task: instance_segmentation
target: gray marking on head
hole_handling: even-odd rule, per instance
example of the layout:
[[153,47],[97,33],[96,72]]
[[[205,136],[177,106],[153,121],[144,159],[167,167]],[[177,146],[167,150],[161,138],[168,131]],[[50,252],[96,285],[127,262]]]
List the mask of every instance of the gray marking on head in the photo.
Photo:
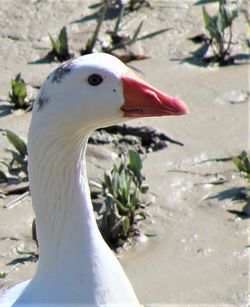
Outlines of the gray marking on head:
[[57,82],[55,83],[60,83],[65,76],[70,73],[70,72],[72,68],[72,63],[73,59],[71,59],[65,62],[57,68],[56,68],[52,74],[52,76],[51,83]]
[[47,104],[49,101],[49,97],[45,95],[42,93],[41,93],[38,98],[37,101],[38,107],[37,111],[40,111],[43,106]]

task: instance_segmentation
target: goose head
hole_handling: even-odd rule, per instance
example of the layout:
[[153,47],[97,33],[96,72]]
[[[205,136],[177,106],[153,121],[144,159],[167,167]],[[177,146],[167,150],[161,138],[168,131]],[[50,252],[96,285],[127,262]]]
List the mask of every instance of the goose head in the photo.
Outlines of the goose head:
[[181,101],[165,94],[154,88],[139,77],[130,69],[118,59],[110,55],[103,53],[95,53],[67,61],[50,73],[42,86],[34,106],[32,121],[44,128],[53,125],[54,131],[61,131],[65,130],[73,132],[77,132],[84,128],[91,131],[97,128],[125,121],[131,118],[154,116],[183,115],[188,112],[187,106]]

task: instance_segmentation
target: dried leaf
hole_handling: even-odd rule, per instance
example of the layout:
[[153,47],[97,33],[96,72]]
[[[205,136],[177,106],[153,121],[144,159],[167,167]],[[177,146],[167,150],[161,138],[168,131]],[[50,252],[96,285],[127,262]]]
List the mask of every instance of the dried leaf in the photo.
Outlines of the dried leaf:
[[144,55],[132,54],[132,53],[130,54],[120,55],[112,53],[115,56],[122,61],[122,62],[127,63],[131,61],[137,60],[141,60],[148,59],[149,57]]

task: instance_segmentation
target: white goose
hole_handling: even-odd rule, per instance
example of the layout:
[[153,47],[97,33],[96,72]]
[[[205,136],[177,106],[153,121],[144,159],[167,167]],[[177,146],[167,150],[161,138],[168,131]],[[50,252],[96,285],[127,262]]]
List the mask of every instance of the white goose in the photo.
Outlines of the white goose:
[[98,53],[80,57],[66,62],[53,71],[44,82],[34,105],[31,125],[29,132],[28,150],[29,154],[29,174],[32,202],[36,217],[39,246],[39,259],[36,273],[32,279],[14,286],[0,296],[0,302],[5,306],[37,306],[43,304],[50,306],[58,306],[64,304],[84,306],[139,306],[138,301],[130,283],[118,261],[103,239],[97,227],[93,212],[85,165],[85,152],[89,135],[94,129],[116,123],[125,121],[132,117],[179,115],[187,113],[187,108],[184,103],[157,90],[136,76],[129,68],[116,58],[108,54]]

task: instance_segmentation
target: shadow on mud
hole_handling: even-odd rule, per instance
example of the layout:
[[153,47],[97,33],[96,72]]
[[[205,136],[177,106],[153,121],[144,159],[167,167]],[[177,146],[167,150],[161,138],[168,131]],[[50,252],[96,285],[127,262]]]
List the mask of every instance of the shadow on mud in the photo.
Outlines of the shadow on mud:
[[246,187],[232,187],[234,188],[227,189],[207,198],[208,200],[215,199],[219,199],[217,200],[222,201],[228,199],[229,199],[233,201],[238,201],[245,203],[245,204],[242,210],[238,210],[230,209],[226,210],[230,213],[234,214],[243,219],[249,219],[250,217],[250,199],[247,197],[246,192]]
[[33,252],[29,253],[28,251],[27,256],[23,257],[20,257],[13,260],[7,263],[7,265],[11,265],[24,264],[28,262],[37,262],[37,261],[39,257],[39,255],[38,254],[34,252],[33,254]]

